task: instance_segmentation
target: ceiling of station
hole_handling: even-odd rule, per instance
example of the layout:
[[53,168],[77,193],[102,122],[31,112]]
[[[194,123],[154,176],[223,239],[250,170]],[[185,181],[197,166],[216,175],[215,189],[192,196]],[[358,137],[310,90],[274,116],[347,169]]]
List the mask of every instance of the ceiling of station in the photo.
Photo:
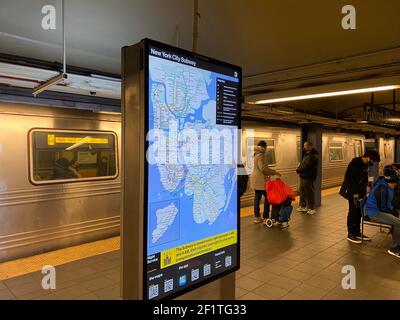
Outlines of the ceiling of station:
[[[351,2],[357,10],[357,29],[344,31],[341,27],[341,9],[349,1],[291,0],[280,1],[276,0],[199,0],[200,17],[198,48],[199,53],[243,66],[245,76],[252,75],[351,56],[400,46],[400,20],[398,16],[400,9],[400,0],[355,0]],[[68,63],[72,65],[120,74],[120,47],[138,42],[147,37],[191,50],[193,11],[193,1],[189,0],[66,0],[67,51]],[[61,61],[61,0],[2,0],[0,4],[0,52],[52,61]],[[57,10],[58,28],[54,31],[44,31],[41,26],[42,15],[41,8],[47,4],[54,4]]]
[[[262,120],[269,124],[285,123],[302,125],[303,124],[321,124],[326,127],[367,132],[378,132],[396,136],[400,130],[400,92],[396,92],[395,100],[393,96],[393,91],[385,91],[383,92],[375,92],[373,96],[369,93],[305,100],[265,105],[243,104],[242,116],[246,119]],[[384,109],[389,112],[386,117],[396,119],[390,122],[387,118],[378,122],[372,119],[365,122],[366,118],[364,112],[367,105],[372,105],[380,108],[379,114],[382,114]],[[396,101],[394,108],[392,102]]]
[[[199,24],[198,53],[238,65],[243,67],[245,94],[282,90],[291,84],[292,79],[302,79],[294,83],[299,87],[340,80],[341,76],[348,79],[364,76],[371,77],[385,73],[399,74],[400,70],[400,0],[354,0],[350,3],[356,7],[356,30],[343,30],[341,26],[342,15],[341,8],[349,3],[344,0],[323,1],[319,0],[217,0],[199,0],[200,19]],[[190,50],[192,45],[193,11],[193,0],[65,0],[67,47],[67,64],[120,75],[121,47],[136,43],[146,37]],[[62,61],[61,0],[0,0],[0,53],[4,53],[48,61]],[[345,110],[371,102],[370,93],[349,96],[302,101],[272,106],[276,109],[288,107],[317,115],[331,114],[340,115]],[[43,16],[41,12],[43,5],[55,5],[57,12],[57,30],[43,30],[41,26]],[[392,91],[374,94],[374,102],[392,108]],[[266,120],[270,115],[261,107],[247,108],[252,115]],[[400,101],[400,91],[396,99]],[[355,58],[361,54],[363,58]]]

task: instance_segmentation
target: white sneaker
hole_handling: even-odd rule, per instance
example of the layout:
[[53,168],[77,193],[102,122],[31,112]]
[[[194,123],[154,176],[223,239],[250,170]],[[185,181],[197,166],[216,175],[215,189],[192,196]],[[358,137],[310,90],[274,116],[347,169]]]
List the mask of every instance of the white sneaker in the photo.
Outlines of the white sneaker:
[[289,227],[289,223],[287,222],[283,222],[279,224],[280,228],[285,228]]
[[395,257],[400,258],[400,250],[394,249],[389,249],[387,252],[391,255]]
[[297,208],[297,211],[300,212],[307,212],[307,208],[305,207],[301,207],[301,206]]
[[316,212],[316,210],[312,209],[308,209],[307,214],[310,215],[314,215]]

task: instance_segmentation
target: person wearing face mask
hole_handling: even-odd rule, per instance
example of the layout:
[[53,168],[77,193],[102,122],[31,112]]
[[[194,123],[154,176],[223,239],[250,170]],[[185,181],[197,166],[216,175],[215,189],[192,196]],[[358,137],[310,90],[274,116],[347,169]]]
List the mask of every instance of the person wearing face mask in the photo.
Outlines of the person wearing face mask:
[[303,146],[304,151],[305,153],[302,161],[296,171],[300,178],[300,205],[297,211],[301,212],[305,212],[310,215],[316,214],[314,207],[315,192],[314,191],[314,182],[317,178],[318,170],[319,155],[317,150],[315,149],[310,141],[306,141]]
[[389,165],[385,167],[383,172],[384,176],[377,181],[368,196],[366,203],[366,209],[367,217],[372,221],[378,223],[387,224],[392,226],[392,243],[391,248],[387,251],[391,255],[400,258],[400,220],[396,215],[396,211],[392,204],[394,194],[394,190],[397,186],[399,179],[398,173],[394,167]]
[[[378,152],[374,150],[367,150],[362,157],[357,157],[352,159],[347,168],[344,179],[339,194],[343,196],[348,202],[349,207],[347,219],[348,236],[347,241],[354,243],[361,244],[361,233],[360,229],[361,221],[361,210],[356,201],[363,198],[366,196],[368,187],[368,168],[373,165],[373,161],[380,162],[380,157]],[[370,241],[370,238],[364,235],[364,241]]]

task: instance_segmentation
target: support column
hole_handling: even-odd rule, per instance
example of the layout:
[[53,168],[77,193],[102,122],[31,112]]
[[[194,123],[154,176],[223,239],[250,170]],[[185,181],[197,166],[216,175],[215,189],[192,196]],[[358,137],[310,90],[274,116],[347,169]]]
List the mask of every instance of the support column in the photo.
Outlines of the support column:
[[317,178],[314,183],[315,191],[315,206],[317,207],[321,206],[321,199],[322,177],[322,132],[323,126],[319,124],[314,124],[310,125],[303,125],[301,128],[301,143],[302,153],[304,156],[303,145],[305,141],[310,141],[313,145],[313,146],[317,151],[319,155],[318,169],[318,173]]

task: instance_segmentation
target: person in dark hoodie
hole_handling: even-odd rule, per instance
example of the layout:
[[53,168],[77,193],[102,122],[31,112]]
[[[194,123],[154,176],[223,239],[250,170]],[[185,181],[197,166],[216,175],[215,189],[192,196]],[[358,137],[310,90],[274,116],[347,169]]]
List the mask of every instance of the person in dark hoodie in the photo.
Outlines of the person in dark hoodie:
[[303,146],[305,154],[304,155],[301,163],[296,170],[300,177],[300,205],[297,211],[301,212],[305,212],[310,215],[312,215],[316,213],[314,206],[314,181],[316,180],[318,172],[319,154],[310,141],[306,141]]
[[394,214],[396,213],[392,203],[394,191],[399,181],[399,176],[395,169],[390,165],[384,167],[384,176],[379,179],[375,184],[366,201],[366,211],[368,218],[374,222],[392,225],[392,243],[391,248],[387,251],[391,255],[400,258],[400,219]]
[[[360,229],[361,221],[361,210],[356,201],[365,197],[367,193],[368,183],[368,168],[373,165],[373,161],[380,162],[380,156],[378,152],[374,150],[367,150],[362,157],[357,157],[352,159],[347,168],[344,179],[339,194],[348,200],[349,208],[347,219],[348,236],[347,240],[353,243],[361,244],[361,233]],[[364,235],[364,241],[370,241],[370,238]]]

